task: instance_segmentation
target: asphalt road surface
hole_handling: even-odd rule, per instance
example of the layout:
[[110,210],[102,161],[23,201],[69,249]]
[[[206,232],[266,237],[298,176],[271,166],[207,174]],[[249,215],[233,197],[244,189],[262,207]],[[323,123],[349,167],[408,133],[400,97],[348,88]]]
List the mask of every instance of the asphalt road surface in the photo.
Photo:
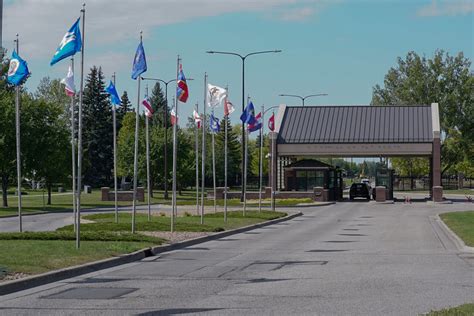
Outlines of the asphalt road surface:
[[433,310],[474,301],[474,253],[460,253],[432,217],[436,214],[445,211],[474,209],[472,204],[433,205],[425,203],[381,205],[374,202],[347,203],[303,209],[304,215],[289,221],[239,234],[87,275],[0,297],[0,315],[180,315],[187,314],[210,315],[416,315]]

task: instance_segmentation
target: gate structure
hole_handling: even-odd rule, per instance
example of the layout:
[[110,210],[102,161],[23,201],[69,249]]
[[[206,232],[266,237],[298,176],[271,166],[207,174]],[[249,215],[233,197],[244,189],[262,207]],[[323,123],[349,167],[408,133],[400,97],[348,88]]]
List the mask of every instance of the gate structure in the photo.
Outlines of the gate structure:
[[430,159],[430,175],[433,186],[432,197],[434,201],[438,202],[442,201],[443,195],[441,184],[439,108],[437,102],[430,105],[376,106],[295,106],[280,105],[276,119],[274,132],[270,132],[271,139],[275,139],[274,146],[271,150],[274,168],[270,174],[270,182],[274,191],[284,189],[282,167],[297,157],[426,157]]

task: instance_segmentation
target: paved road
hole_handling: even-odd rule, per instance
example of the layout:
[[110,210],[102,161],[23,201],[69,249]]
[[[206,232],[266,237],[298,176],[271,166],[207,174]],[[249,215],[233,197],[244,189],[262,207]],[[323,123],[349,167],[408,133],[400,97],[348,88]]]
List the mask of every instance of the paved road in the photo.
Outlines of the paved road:
[[424,203],[386,205],[363,203],[340,203],[331,206],[304,209],[304,215],[290,221],[152,257],[138,262],[0,297],[0,315],[170,315],[175,314],[234,315],[416,315],[435,309],[474,301],[474,254],[460,254],[431,217],[440,211],[472,209],[472,204],[430,205]]

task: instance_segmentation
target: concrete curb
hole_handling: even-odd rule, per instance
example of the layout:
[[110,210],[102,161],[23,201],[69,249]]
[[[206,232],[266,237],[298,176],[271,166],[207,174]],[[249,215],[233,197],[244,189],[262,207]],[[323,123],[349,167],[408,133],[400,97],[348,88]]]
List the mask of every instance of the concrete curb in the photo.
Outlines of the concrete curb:
[[444,232],[449,239],[453,242],[457,249],[461,252],[474,253],[474,247],[467,246],[462,239],[457,236],[444,222],[440,217],[438,213],[434,218],[436,222],[439,226]]
[[270,225],[286,221],[304,214],[299,212],[284,217],[231,230],[217,233],[210,235],[184,241],[173,244],[142,249],[132,253],[102,260],[75,266],[53,271],[17,280],[8,281],[0,284],[0,295],[4,295],[23,290],[70,278],[89,273],[140,260],[144,258],[158,254],[191,246],[197,244],[221,238]]
[[333,202],[322,202],[318,204],[310,204],[312,203],[304,204],[305,203],[298,204],[294,206],[287,206],[289,207],[284,206],[280,206],[276,209],[294,208],[298,208],[313,207],[318,207],[327,206],[331,205],[336,204],[336,201],[331,201]]

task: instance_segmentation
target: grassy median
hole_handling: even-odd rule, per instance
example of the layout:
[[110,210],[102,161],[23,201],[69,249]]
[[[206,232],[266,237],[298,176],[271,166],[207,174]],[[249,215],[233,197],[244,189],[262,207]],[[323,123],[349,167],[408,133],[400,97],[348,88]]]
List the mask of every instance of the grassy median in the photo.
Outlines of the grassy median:
[[470,316],[474,315],[474,304],[466,304],[456,307],[443,309],[438,311],[433,311],[429,313],[423,315],[430,316]]
[[455,212],[440,214],[441,218],[452,231],[464,241],[467,246],[474,247],[474,211],[465,211],[463,212]]

